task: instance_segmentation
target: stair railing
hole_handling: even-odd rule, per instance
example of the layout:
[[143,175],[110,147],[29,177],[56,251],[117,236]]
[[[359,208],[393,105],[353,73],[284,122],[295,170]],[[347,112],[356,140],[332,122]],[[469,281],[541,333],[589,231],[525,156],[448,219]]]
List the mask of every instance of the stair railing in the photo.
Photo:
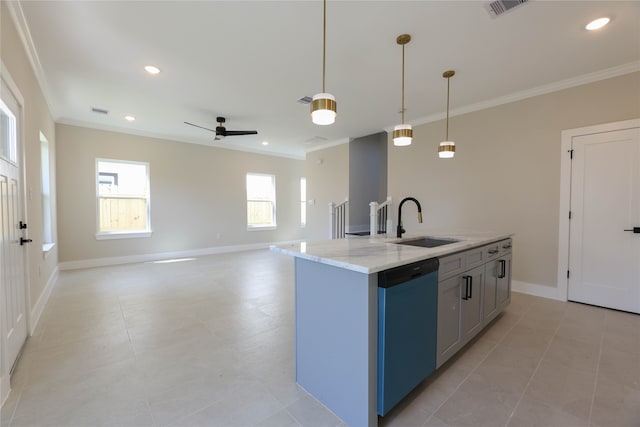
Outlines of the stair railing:
[[392,197],[388,197],[385,201],[381,203],[374,201],[369,204],[370,208],[370,236],[374,237],[381,234],[386,234],[388,229],[389,231],[393,229],[391,218],[389,214],[392,201]]
[[329,202],[329,215],[330,219],[329,236],[330,239],[340,239],[345,238],[348,227],[349,209],[349,199],[346,197],[344,201],[337,204],[333,202]]

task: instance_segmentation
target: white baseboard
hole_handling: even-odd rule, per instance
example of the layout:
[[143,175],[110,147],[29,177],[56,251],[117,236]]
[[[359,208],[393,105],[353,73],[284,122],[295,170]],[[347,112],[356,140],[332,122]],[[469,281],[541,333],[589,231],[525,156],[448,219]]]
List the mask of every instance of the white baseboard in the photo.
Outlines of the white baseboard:
[[567,301],[566,295],[562,296],[558,288],[550,286],[529,283],[520,281],[512,280],[512,289],[513,291],[541,297],[551,299],[563,301]]
[[9,376],[4,374],[0,372],[0,411],[5,402],[9,396],[11,389],[10,390],[10,385]]
[[59,269],[60,268],[56,267],[51,275],[48,280],[43,290],[36,303],[31,311],[30,315],[29,328],[29,335],[32,336],[35,330],[43,312],[47,304],[54,287],[57,281],[59,274]]
[[301,242],[297,240],[295,241],[249,244],[243,245],[221,246],[190,250],[170,252],[116,257],[101,258],[63,262],[58,264],[61,271],[125,264],[134,263],[155,261],[178,258],[184,258],[226,253],[245,251],[252,250],[267,249],[273,245],[282,245]]

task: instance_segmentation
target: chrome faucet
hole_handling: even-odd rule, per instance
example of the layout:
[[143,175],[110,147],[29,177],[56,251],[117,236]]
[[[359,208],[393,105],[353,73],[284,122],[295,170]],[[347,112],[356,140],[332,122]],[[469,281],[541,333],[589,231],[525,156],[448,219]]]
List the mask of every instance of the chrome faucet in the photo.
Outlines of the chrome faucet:
[[412,197],[406,197],[400,202],[398,210],[398,217],[397,234],[397,238],[401,238],[403,233],[406,231],[403,229],[401,215],[402,210],[402,206],[405,202],[409,200],[413,201],[417,205],[418,215],[418,222],[422,224],[422,217],[421,206],[418,200]]

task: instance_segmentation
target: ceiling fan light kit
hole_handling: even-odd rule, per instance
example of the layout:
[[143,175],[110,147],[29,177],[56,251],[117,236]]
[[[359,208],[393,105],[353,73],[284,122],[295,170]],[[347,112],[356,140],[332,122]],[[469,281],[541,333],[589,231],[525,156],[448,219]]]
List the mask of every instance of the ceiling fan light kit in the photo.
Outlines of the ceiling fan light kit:
[[455,70],[449,70],[444,72],[442,76],[447,79],[447,96],[446,119],[446,127],[445,140],[439,144],[438,151],[439,158],[453,158],[455,154],[456,149],[455,142],[449,140],[448,129],[449,131],[449,112],[450,90],[450,78],[455,75]]
[[402,46],[402,106],[401,110],[402,118],[402,123],[395,126],[392,135],[394,146],[407,146],[411,144],[413,134],[411,125],[404,123],[405,104],[404,101],[405,98],[404,93],[404,78],[405,58],[404,49],[405,45],[411,41],[411,37],[408,33],[397,36],[396,43]]
[[323,0],[323,53],[322,88],[322,92],[314,95],[311,104],[311,111],[312,123],[320,125],[329,125],[334,123],[337,113],[335,97],[325,91],[326,58],[326,0]]

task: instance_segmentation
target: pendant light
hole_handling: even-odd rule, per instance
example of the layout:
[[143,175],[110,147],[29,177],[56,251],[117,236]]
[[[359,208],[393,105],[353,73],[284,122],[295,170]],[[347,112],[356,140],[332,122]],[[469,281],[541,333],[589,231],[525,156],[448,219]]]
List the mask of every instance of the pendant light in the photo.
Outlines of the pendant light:
[[446,127],[445,141],[441,142],[438,149],[439,154],[439,158],[453,158],[455,154],[456,147],[455,146],[455,142],[449,140],[449,136],[448,132],[449,128],[449,111],[450,89],[450,78],[455,75],[455,71],[451,70],[443,72],[443,78],[447,78],[447,94]]
[[404,93],[404,80],[405,48],[404,50],[405,45],[411,41],[411,36],[407,34],[403,34],[398,36],[396,40],[398,44],[402,46],[402,105],[401,109],[402,119],[402,123],[395,126],[392,135],[393,141],[395,146],[406,146],[411,144],[412,138],[412,128],[410,124],[405,124],[404,121],[405,106],[404,101],[405,98]]
[[326,58],[326,0],[324,0],[323,27],[323,60],[322,83],[322,93],[319,93],[313,96],[311,106],[311,111],[312,123],[320,125],[329,125],[335,123],[336,111],[336,102],[334,96],[325,92],[325,80]]

